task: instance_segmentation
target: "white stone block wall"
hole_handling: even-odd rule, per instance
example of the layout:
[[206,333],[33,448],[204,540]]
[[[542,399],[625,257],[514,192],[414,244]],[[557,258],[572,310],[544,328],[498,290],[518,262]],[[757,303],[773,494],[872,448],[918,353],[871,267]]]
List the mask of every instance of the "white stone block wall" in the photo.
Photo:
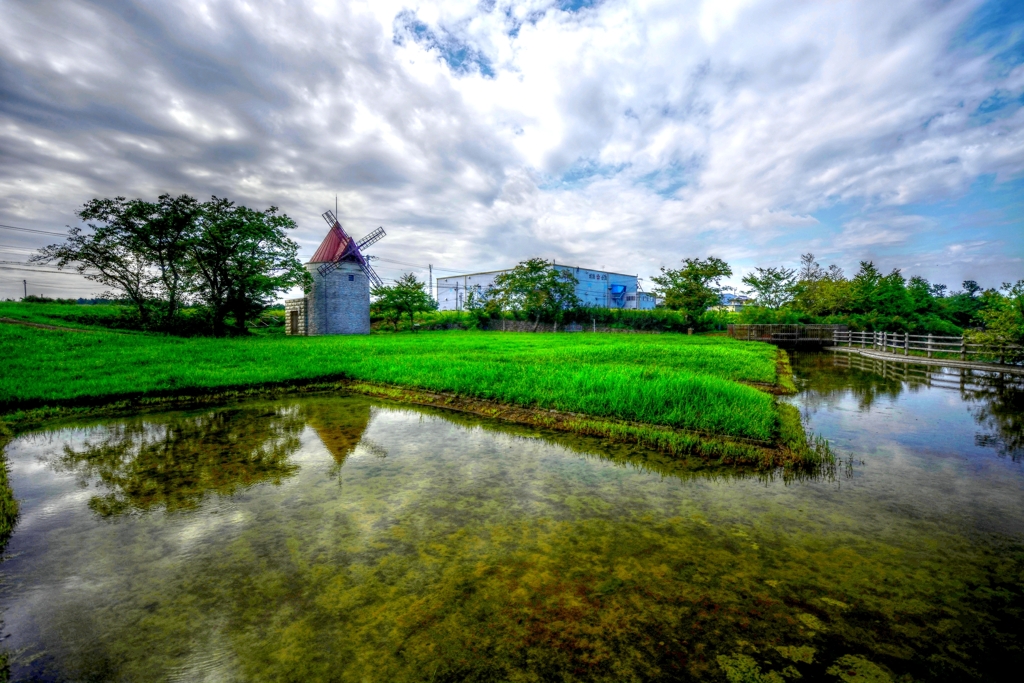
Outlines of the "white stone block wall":
[[308,335],[337,334],[370,334],[370,288],[368,279],[356,263],[344,262],[325,276],[321,276],[317,270],[319,264],[307,264],[307,268],[313,277],[313,287],[306,299],[307,303]]
[[[285,330],[286,334],[290,335],[294,334],[302,336],[306,335],[308,323],[307,318],[307,298],[285,300]],[[297,329],[293,332],[293,320]]]

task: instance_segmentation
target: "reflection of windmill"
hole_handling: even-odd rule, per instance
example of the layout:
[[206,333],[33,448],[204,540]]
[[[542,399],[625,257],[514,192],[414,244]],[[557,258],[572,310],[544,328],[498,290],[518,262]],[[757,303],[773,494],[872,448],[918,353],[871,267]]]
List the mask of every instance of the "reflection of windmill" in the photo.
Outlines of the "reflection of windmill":
[[306,419],[306,424],[315,431],[326,451],[330,453],[336,464],[340,467],[357,447],[366,440],[364,436],[372,417],[371,404],[363,399],[313,399],[303,403],[301,414]]
[[306,267],[312,277],[312,286],[306,297],[286,301],[286,333],[297,335],[348,334],[368,334],[370,330],[369,305],[371,285],[381,287],[382,281],[372,268],[363,250],[383,238],[386,233],[381,226],[357,242],[346,233],[332,211],[327,211],[322,215],[331,228]]
[[[386,235],[383,228],[379,227],[357,242],[347,234],[332,212],[328,210],[322,216],[331,228],[331,232],[334,239],[331,245],[335,254],[331,259],[318,266],[317,271],[321,276],[325,276],[338,267],[341,262],[348,260],[357,263],[370,282],[377,287],[382,286],[382,281],[369,264],[367,258],[363,255],[362,250],[378,241]],[[328,253],[320,254],[328,243],[326,239],[310,262],[318,262],[317,255],[328,257]]]

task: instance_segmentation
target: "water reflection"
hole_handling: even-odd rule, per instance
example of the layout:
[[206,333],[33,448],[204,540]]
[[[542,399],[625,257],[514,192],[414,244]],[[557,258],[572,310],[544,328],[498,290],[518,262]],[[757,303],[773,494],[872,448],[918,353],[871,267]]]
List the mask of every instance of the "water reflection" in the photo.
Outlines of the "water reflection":
[[877,359],[846,353],[822,353],[818,354],[798,354],[793,361],[799,366],[798,386],[804,392],[800,399],[804,406],[812,410],[835,406],[851,393],[857,399],[860,410],[868,412],[881,400],[897,399],[904,394],[918,394],[935,390],[953,392],[960,398],[981,429],[974,437],[975,444],[995,451],[1016,461],[1024,460],[1024,376],[963,368],[951,368]]
[[339,410],[338,405],[330,402],[315,401],[301,403],[298,413],[316,434],[320,442],[333,458],[335,465],[332,473],[337,474],[350,456],[358,446],[362,446],[380,457],[386,457],[386,451],[376,443],[364,436],[372,416],[372,408],[368,402],[353,402],[346,405],[346,409]]
[[169,512],[195,509],[208,494],[230,495],[239,489],[266,482],[278,483],[295,473],[296,467],[288,458],[300,445],[299,436],[307,419],[294,410],[240,407],[210,411],[195,415],[171,415],[133,419],[108,426],[90,433],[81,445],[64,444],[61,454],[49,463],[55,471],[76,474],[82,487],[98,486],[107,490],[105,494],[91,497],[87,506],[100,515],[106,517],[131,511],[142,512],[162,508]]
[[[843,488],[820,479],[788,482],[705,468],[632,447],[447,412],[342,396],[289,398],[191,414],[158,415],[22,436],[9,449],[12,479],[24,512],[2,568],[6,585],[0,594],[16,680],[390,681],[523,680],[633,681],[654,680],[837,680],[826,673],[840,663],[866,680],[997,680],[1005,665],[1021,661],[1024,556],[1019,478],[1001,471],[1000,489],[976,473],[903,456],[902,446],[870,420],[885,403],[879,391],[873,404],[841,415],[867,463]],[[806,387],[801,397],[823,414],[872,378],[848,377],[844,388],[820,378],[827,356],[794,363]],[[112,524],[91,501],[97,485],[124,510],[167,509],[177,513],[122,515]],[[973,515],[1005,520],[1011,531],[980,533]],[[899,419],[915,419],[915,403]],[[985,500],[984,510],[961,503]]]

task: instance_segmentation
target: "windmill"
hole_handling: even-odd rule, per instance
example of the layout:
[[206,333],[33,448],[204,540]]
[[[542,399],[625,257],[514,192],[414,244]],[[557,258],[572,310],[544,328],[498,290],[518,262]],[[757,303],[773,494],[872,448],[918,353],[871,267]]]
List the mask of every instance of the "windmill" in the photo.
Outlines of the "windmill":
[[362,253],[364,249],[382,239],[387,234],[381,226],[357,242],[347,234],[333,213],[329,209],[322,216],[331,228],[338,242],[338,246],[333,257],[318,267],[317,271],[321,276],[325,276],[337,268],[344,261],[356,262],[372,285],[378,287],[382,286],[383,282],[370,265],[366,256]]

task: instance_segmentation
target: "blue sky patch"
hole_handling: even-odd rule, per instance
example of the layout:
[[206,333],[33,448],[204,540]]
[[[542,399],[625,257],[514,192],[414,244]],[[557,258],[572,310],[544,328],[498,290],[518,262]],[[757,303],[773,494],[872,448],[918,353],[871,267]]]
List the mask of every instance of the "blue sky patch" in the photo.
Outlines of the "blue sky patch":
[[476,48],[442,27],[436,31],[418,18],[414,12],[406,10],[395,16],[393,42],[399,45],[403,44],[406,35],[430,50],[434,50],[453,72],[462,75],[478,72],[485,77],[494,78],[495,72],[489,59]]
[[664,167],[640,177],[637,182],[653,191],[660,196],[667,198],[673,197],[678,190],[688,185],[691,179],[697,171],[699,166],[699,159],[692,159],[688,164],[675,161]]
[[628,168],[629,164],[620,164],[616,165],[602,164],[592,159],[582,159],[559,176],[548,178],[538,186],[543,190],[554,190],[577,189],[584,187],[597,180],[614,177]]
[[964,23],[953,42],[953,48],[961,47],[972,48],[980,53],[991,53],[995,61],[1000,64],[1004,73],[1015,66],[1024,62],[1024,3],[1020,0],[990,0],[984,4]]

